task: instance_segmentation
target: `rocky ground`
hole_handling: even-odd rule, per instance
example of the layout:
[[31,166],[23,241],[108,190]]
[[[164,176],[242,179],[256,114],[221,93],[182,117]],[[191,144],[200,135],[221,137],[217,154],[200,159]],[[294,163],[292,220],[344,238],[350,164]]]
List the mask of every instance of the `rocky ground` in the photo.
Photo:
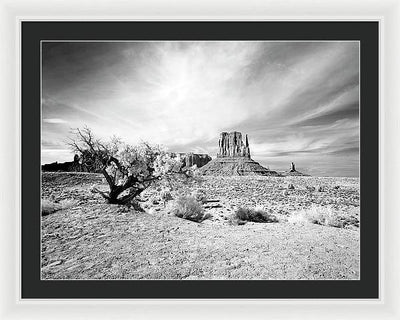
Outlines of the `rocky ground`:
[[[93,186],[106,191],[107,187],[101,175],[80,173],[44,173],[42,177],[42,199],[47,203],[54,204],[58,210],[42,217],[42,279],[359,279],[359,178],[275,177],[202,177],[197,181],[189,182],[172,191],[172,197],[189,194],[194,190],[203,190],[209,202],[204,205],[211,217],[200,224],[169,215],[163,202],[159,197],[160,193],[159,185],[147,190],[141,197],[140,203],[146,212],[137,212],[122,206],[106,204],[98,194],[90,192]],[[341,228],[309,223],[292,223],[290,217],[311,207],[326,208],[339,211],[348,216],[350,223]],[[232,216],[238,207],[259,207],[277,217],[278,223],[260,223],[248,222],[243,225],[232,224]]]

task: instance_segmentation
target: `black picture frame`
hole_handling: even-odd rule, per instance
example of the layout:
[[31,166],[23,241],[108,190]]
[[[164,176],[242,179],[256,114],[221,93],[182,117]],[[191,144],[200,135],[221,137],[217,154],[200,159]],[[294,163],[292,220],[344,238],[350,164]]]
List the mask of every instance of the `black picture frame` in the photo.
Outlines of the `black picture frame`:
[[[379,299],[379,208],[378,204],[379,184],[378,156],[379,92],[379,21],[312,21],[308,22],[290,21],[196,21],[141,21],[21,21],[21,64],[22,164],[21,269],[21,298],[62,299],[96,298],[105,299],[149,298],[210,299],[226,298],[255,299],[267,298],[278,299],[306,298],[323,299]],[[40,43],[44,40],[229,40],[349,40],[360,41],[360,181],[361,225],[360,229],[361,263],[360,280],[324,280],[320,281],[264,280],[211,280],[160,281],[152,280],[40,280],[40,273],[40,164],[41,140]]]

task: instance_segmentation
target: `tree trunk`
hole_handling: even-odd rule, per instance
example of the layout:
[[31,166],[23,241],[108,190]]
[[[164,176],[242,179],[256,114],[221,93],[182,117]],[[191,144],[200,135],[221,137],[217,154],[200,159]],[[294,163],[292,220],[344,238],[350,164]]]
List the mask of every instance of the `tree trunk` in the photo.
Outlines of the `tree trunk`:
[[131,190],[128,194],[124,196],[119,198],[120,194],[130,188],[128,188],[123,186],[112,186],[114,187],[110,187],[110,191],[108,197],[108,203],[113,204],[119,204],[123,205],[128,204],[136,197],[142,192],[146,189],[140,188],[135,190]]
[[[107,172],[105,168],[103,168],[102,172],[107,181],[109,185],[110,191],[106,196],[103,192],[102,196],[107,199],[107,202],[111,204],[119,204],[123,205],[128,204],[136,197],[147,188],[145,187],[134,187],[139,181],[137,177],[130,176],[124,185],[115,185],[115,178],[110,177]],[[132,189],[125,196],[119,197],[121,193],[129,189]]]
[[111,204],[119,204],[118,196],[125,190],[120,190],[122,189],[118,186],[111,186],[110,189],[108,201]]

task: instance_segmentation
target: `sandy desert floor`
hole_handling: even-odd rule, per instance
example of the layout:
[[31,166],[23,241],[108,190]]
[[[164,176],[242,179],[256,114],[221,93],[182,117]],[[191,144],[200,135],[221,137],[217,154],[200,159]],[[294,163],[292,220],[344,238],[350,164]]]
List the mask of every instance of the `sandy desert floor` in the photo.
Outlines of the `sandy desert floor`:
[[[42,173],[42,199],[55,204],[60,210],[42,217],[42,279],[275,279],[359,279],[360,256],[359,251],[359,178],[275,177],[207,177],[184,185],[172,195],[187,194],[196,189],[204,190],[208,199],[216,201],[205,204],[207,212],[211,214],[210,219],[197,223],[169,215],[156,187],[149,189],[141,196],[140,203],[146,212],[137,212],[123,206],[106,204],[101,196],[90,191],[93,185],[106,191],[107,187],[101,175],[80,173]],[[305,222],[293,222],[290,217],[313,206],[320,208],[328,207],[348,215],[350,223],[341,228]],[[260,207],[277,217],[278,223],[262,223],[248,222],[242,225],[233,224],[231,218],[237,207]],[[293,184],[294,190],[287,190],[287,184]]]

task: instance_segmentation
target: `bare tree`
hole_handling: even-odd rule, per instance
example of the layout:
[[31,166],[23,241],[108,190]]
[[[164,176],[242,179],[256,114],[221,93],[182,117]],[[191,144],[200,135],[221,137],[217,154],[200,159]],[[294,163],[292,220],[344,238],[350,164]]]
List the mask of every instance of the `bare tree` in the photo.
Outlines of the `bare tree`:
[[172,156],[159,146],[153,146],[145,142],[135,146],[123,143],[120,139],[113,137],[107,143],[95,137],[91,129],[85,126],[84,128],[72,130],[73,136],[68,143],[72,150],[81,156],[83,162],[89,163],[99,168],[108,183],[109,191],[105,192],[99,190],[95,187],[94,191],[100,193],[109,203],[116,204],[129,204],[134,198],[138,196],[155,181],[178,174],[183,174],[188,178],[191,173],[182,170],[182,162],[177,158]]

